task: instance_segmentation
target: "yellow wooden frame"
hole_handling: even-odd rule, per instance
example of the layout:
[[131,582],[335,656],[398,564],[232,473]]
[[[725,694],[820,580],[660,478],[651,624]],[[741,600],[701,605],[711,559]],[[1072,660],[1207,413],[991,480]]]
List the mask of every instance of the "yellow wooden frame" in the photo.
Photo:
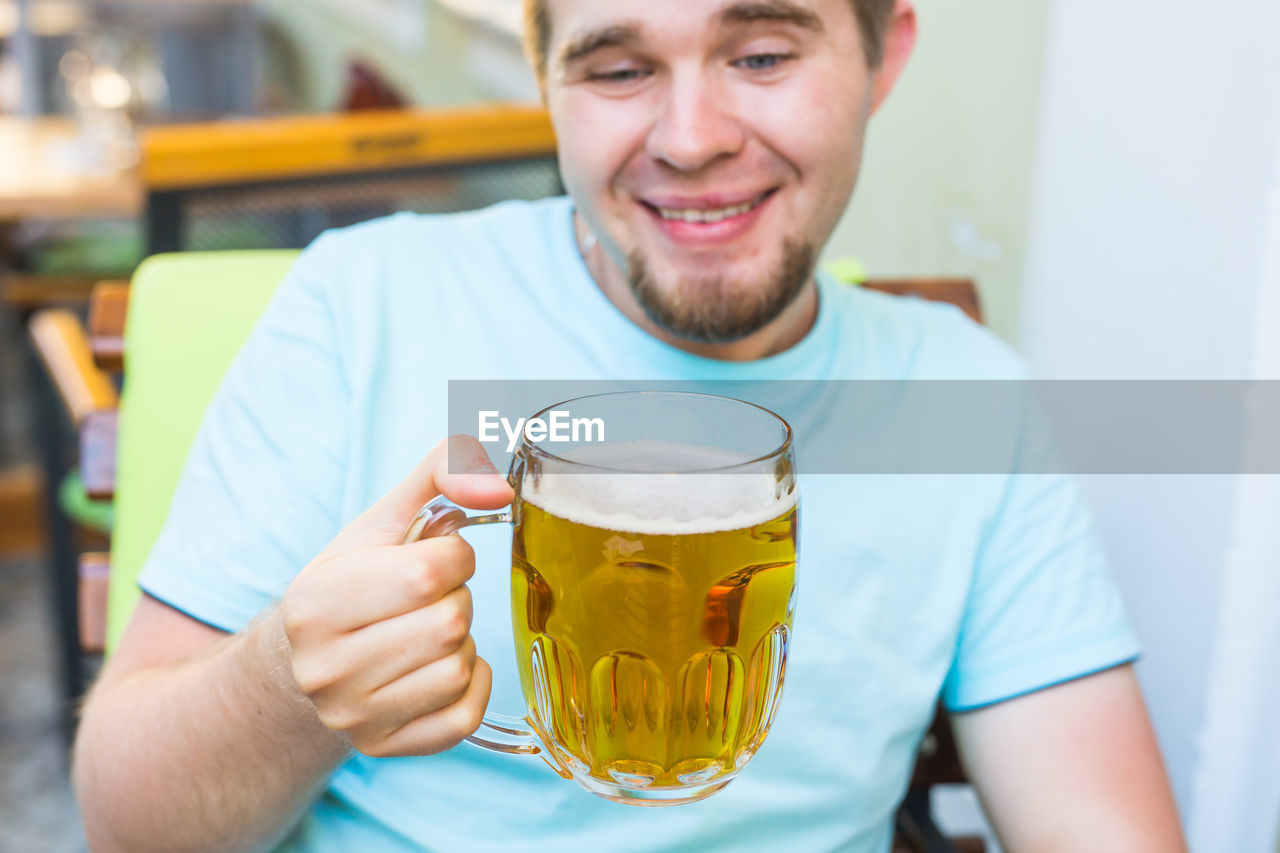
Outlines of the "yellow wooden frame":
[[36,351],[42,360],[74,424],[78,426],[93,412],[114,409],[118,404],[117,390],[111,380],[95,363],[89,340],[78,317],[66,309],[45,309],[34,314],[30,320],[28,330]]
[[153,127],[145,130],[141,138],[143,179],[148,191],[176,190],[190,187],[280,180],[284,178],[359,172],[441,164],[548,156],[555,153],[555,138],[548,115],[541,107],[492,106],[443,109],[382,110],[336,115],[300,116]]

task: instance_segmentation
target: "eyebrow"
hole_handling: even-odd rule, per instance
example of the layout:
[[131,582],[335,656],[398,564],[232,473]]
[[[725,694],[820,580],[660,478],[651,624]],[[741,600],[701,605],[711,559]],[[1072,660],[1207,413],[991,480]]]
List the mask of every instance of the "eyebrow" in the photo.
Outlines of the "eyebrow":
[[[822,20],[817,13],[791,0],[742,0],[723,9],[719,16],[721,26],[767,21],[786,23],[817,33],[824,32]],[[609,48],[630,46],[642,40],[642,28],[638,23],[625,22],[588,31],[576,37],[559,52],[558,63],[562,68],[597,51]]]
[[721,25],[769,21],[787,23],[818,33],[824,30],[822,20],[816,12],[791,0],[745,0],[729,6],[722,11],[720,17]]
[[565,66],[599,50],[613,47],[628,46],[641,40],[641,27],[634,23],[621,23],[586,32],[576,37],[560,52],[558,60],[560,66]]

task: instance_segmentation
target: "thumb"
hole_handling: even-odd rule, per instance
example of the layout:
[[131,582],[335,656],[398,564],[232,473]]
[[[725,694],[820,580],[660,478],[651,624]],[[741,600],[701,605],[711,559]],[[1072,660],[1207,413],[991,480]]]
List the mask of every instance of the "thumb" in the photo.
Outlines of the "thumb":
[[407,527],[424,504],[441,495],[466,508],[486,510],[503,508],[514,500],[514,492],[494,466],[486,451],[473,436],[455,435],[439,443],[414,469],[408,476],[352,523],[334,542],[347,547],[362,547],[400,543]]

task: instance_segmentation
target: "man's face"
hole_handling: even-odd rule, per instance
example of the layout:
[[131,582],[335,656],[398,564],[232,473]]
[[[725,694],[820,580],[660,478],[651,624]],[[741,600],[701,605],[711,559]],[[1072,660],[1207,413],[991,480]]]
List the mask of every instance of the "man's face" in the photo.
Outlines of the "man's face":
[[853,189],[872,100],[871,80],[850,0],[549,0],[551,29],[548,52],[547,101],[558,135],[562,176],[580,214],[628,281],[640,304],[659,326],[690,340],[729,342],[753,333],[782,311],[810,280],[814,260],[842,214]]

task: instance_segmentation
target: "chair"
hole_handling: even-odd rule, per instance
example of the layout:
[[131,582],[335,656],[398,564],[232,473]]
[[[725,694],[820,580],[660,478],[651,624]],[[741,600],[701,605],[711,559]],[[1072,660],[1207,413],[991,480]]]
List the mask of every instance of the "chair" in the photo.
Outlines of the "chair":
[[[31,338],[80,433],[80,463],[75,481],[89,497],[118,506],[110,523],[112,555],[88,554],[82,558],[79,587],[79,637],[81,649],[94,654],[114,645],[138,597],[134,580],[160,528],[187,451],[208,398],[296,254],[294,250],[162,256],[143,262],[130,285],[106,281],[96,289],[91,307],[89,335],[72,312],[57,308],[36,313],[29,326]],[[124,349],[130,351],[129,383],[119,398],[108,371],[121,369]],[[132,294],[141,297],[131,312],[127,334],[123,319]]]
[[[69,743],[74,730],[74,703],[82,689],[87,668],[79,646],[78,620],[79,598],[91,592],[79,587],[76,551],[83,546],[85,524],[75,525],[73,519],[92,525],[94,514],[100,527],[106,520],[98,508],[77,497],[72,501],[77,505],[69,508],[65,496],[77,494],[75,472],[67,481],[69,488],[54,487],[70,462],[68,445],[74,443],[73,431],[89,421],[96,412],[113,408],[117,402],[117,392],[111,381],[94,366],[90,348],[82,333],[78,316],[66,309],[46,309],[34,315],[28,327],[35,352],[39,353],[46,369],[42,372],[34,362],[29,369],[37,424],[37,449],[41,468],[36,493],[42,500],[41,514],[46,534],[51,610],[57,638],[57,674],[65,701],[62,707],[62,727]],[[59,396],[65,415],[59,411]]]
[[[151,252],[202,249],[299,249],[324,230],[401,210],[441,212],[471,209],[509,198],[538,198],[560,192],[554,135],[546,111],[536,107],[482,106],[444,109],[373,110],[356,114],[254,119],[153,127],[142,132],[140,181],[145,200],[146,241]],[[101,645],[77,611],[75,552],[71,525],[99,512],[72,480],[55,489],[63,501],[45,500],[51,572],[56,588],[55,620],[58,627],[68,734],[73,730],[73,709],[85,682],[77,633],[84,633],[90,648]],[[36,376],[37,422],[43,478],[51,495],[67,470],[72,443],[43,376]],[[112,414],[77,412],[63,394],[64,409],[81,431],[81,472],[88,480],[89,495],[94,493],[95,459],[110,464],[113,454],[96,452],[95,436],[111,436]],[[83,350],[65,319],[41,324],[63,330],[33,341],[47,369],[60,347]],[[48,283],[25,288],[43,301]],[[64,288],[71,294],[87,291],[78,279]],[[90,576],[80,583],[96,590],[103,580]],[[13,282],[6,283],[6,293],[13,296]]]
[[[114,412],[85,416],[82,465],[86,485],[100,495],[117,498],[106,596],[99,589],[82,602],[85,611],[102,610],[94,595],[106,602],[106,617],[87,621],[106,633],[95,642],[109,652],[117,642],[140,594],[135,579],[162,525],[189,446],[209,397],[296,253],[288,251],[249,251],[165,255],[151,258],[140,267],[130,288],[108,283],[96,295],[89,334],[78,332],[85,348],[91,344],[101,364],[119,366],[122,353],[129,371],[117,421]],[[983,853],[981,838],[946,839],[937,828],[928,809],[932,786],[965,783],[947,716],[939,712],[923,742],[908,792],[898,813],[894,853]],[[958,304],[979,321],[981,315],[973,282],[961,278],[862,281],[868,289]],[[94,554],[85,564],[99,572],[106,558]],[[114,465],[91,457],[104,452]],[[114,440],[116,453],[104,451]]]
[[147,260],[135,275],[130,293],[129,321],[123,339],[129,369],[118,420],[115,480],[116,518],[112,534],[111,563],[105,643],[108,653],[116,644],[140,594],[135,580],[163,523],[187,453],[208,400],[275,289],[297,255],[293,250],[159,256]]

